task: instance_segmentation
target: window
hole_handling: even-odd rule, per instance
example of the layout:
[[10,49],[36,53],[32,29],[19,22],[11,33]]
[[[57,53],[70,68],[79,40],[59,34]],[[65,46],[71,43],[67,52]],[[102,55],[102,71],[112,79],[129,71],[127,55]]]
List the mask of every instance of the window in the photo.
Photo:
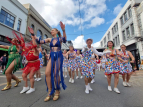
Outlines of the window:
[[20,31],[21,21],[22,20],[18,20],[17,32],[18,31]]
[[117,38],[118,40],[118,44],[120,44],[120,39],[118,34]]
[[101,41],[101,46],[102,48],[103,44]]
[[37,37],[43,36],[42,35],[42,34],[41,30],[38,30],[37,33]]
[[104,39],[104,43],[106,43],[106,36]]
[[126,39],[125,35],[125,31],[122,32],[123,37],[123,41],[127,40]]
[[127,13],[126,11],[124,15],[125,21],[129,20],[128,19]]
[[121,20],[121,25],[125,24],[124,23],[124,20],[122,16],[120,20]]
[[129,28],[130,27],[126,28],[127,38],[131,37],[130,36],[130,33]]
[[45,33],[44,38],[45,39],[49,38],[48,37]]
[[118,44],[117,37],[115,37],[115,44],[117,45]]
[[112,27],[112,32],[114,35],[114,29]]
[[133,36],[134,34],[134,26],[135,25],[131,24],[131,30]]
[[128,9],[129,17],[133,16],[132,15],[132,12],[131,7]]
[[14,27],[15,17],[11,15],[2,9],[1,8],[0,18],[0,22],[12,28]]
[[116,23],[116,29],[118,32],[118,23]]
[[110,31],[108,34],[108,40],[110,40]]
[[34,31],[34,25],[32,23],[31,27]]

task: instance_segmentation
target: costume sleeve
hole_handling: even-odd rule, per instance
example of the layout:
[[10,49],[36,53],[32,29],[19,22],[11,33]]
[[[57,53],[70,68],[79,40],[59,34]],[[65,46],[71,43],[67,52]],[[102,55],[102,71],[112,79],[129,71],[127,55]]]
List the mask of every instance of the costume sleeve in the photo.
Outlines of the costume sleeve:
[[96,54],[100,56],[103,56],[103,52],[98,52],[94,47],[93,50],[94,54]]
[[60,42],[66,43],[67,41],[65,37],[61,37],[59,38]]

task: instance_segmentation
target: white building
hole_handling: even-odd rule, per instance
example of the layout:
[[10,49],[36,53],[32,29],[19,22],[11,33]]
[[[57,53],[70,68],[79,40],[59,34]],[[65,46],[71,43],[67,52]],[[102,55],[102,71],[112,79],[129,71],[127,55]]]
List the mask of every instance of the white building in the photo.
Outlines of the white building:
[[[14,30],[15,32],[19,34],[20,33],[25,34],[26,31],[27,21],[28,10],[20,3],[16,0],[0,0],[0,44],[5,45],[10,45],[10,44],[5,37],[6,36],[10,36],[8,37],[13,38],[13,36],[12,31]],[[3,53],[2,52],[4,51],[0,51],[0,57]],[[2,49],[0,48],[0,50],[4,50]]]
[[131,51],[135,57],[136,58],[136,62],[142,55],[143,57],[143,44],[142,40],[143,34],[143,4],[142,0],[128,0],[127,2],[112,24],[111,25],[105,34],[102,38],[100,42],[100,47],[107,47],[107,43],[110,39],[111,40],[114,42],[115,46],[116,49],[120,49],[120,45],[123,44],[125,44],[127,46],[127,50]]

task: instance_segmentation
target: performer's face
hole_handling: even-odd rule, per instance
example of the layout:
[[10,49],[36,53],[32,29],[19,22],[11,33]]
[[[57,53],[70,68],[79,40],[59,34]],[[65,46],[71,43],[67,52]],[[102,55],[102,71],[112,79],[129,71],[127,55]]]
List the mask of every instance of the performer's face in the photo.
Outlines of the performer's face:
[[108,42],[108,47],[111,48],[113,47],[113,43],[112,42]]
[[80,54],[80,52],[81,51],[77,50],[77,54]]
[[63,53],[66,54],[67,51],[65,49]]
[[55,29],[52,29],[51,34],[53,36],[54,36],[59,32]]
[[121,47],[122,52],[123,51],[127,50],[126,49],[126,48],[123,44]]
[[73,47],[71,45],[69,48],[70,51],[73,51]]
[[87,45],[91,45],[92,44],[92,40],[88,40],[87,43]]

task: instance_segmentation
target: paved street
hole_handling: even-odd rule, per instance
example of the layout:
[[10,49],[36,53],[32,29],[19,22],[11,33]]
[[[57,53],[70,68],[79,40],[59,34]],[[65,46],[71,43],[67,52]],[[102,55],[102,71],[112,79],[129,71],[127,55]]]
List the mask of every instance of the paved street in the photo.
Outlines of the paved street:
[[[133,87],[123,87],[121,77],[118,86],[119,90],[120,88],[121,94],[117,94],[114,92],[109,92],[107,89],[107,83],[106,79],[103,74],[103,72],[96,72],[95,83],[90,86],[93,88],[93,92],[89,94],[85,94],[84,91],[85,91],[84,80],[82,79],[75,80],[75,84],[72,84],[68,82],[69,78],[66,78],[65,80],[67,87],[66,91],[61,91],[60,99],[57,101],[50,100],[49,102],[45,102],[43,101],[44,99],[47,95],[45,83],[44,78],[44,69],[42,69],[42,81],[38,82],[35,82],[35,86],[36,90],[34,93],[28,95],[24,94],[20,94],[18,93],[22,90],[23,84],[23,80],[22,82],[17,88],[13,87],[10,90],[6,91],[0,91],[0,107],[143,107],[143,88],[142,81],[139,80],[143,77],[143,76],[132,76],[131,82],[133,83]],[[4,87],[6,82],[4,76],[0,74],[0,90]],[[20,77],[21,75],[21,71],[20,71],[15,74]],[[14,87],[15,82],[11,83]],[[112,81],[112,88],[113,86],[113,79]],[[139,73],[137,75],[141,73],[139,71]]]

